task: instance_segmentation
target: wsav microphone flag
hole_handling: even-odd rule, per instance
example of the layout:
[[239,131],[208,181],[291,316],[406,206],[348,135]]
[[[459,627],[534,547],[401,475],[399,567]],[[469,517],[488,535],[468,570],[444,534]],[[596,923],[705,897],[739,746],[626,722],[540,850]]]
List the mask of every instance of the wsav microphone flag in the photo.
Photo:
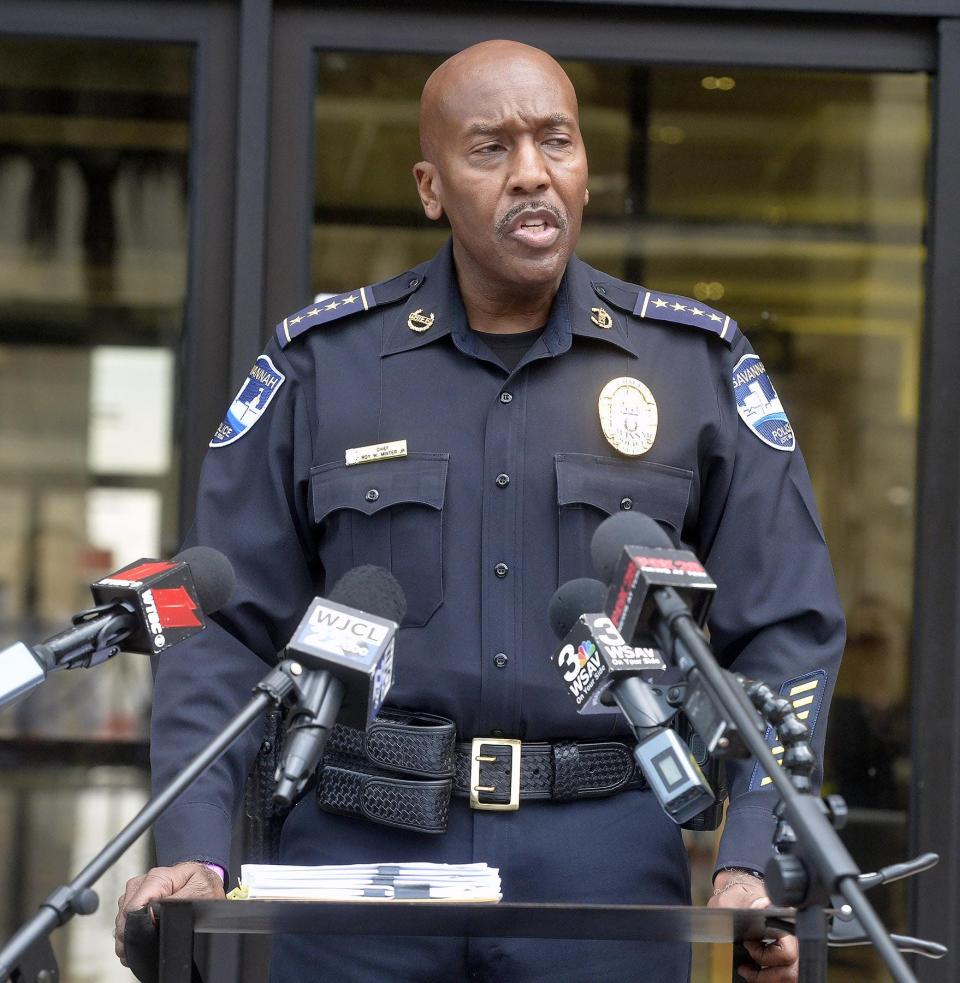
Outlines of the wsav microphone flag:
[[601,696],[614,682],[631,675],[660,673],[666,668],[658,648],[629,645],[608,617],[603,612],[582,614],[564,638],[562,646],[554,657],[556,665],[561,673],[568,692],[582,714],[620,712],[616,705],[608,705],[601,702]]
[[125,602],[135,608],[141,627],[124,641],[123,650],[145,654],[156,654],[204,629],[205,622],[193,576],[188,563],[143,558],[92,585],[91,590],[96,604],[101,605]]
[[635,639],[639,625],[644,636],[655,610],[651,590],[658,587],[673,587],[689,608],[699,626],[703,626],[706,620],[716,585],[694,554],[689,551],[654,547],[625,545],[622,550],[616,565],[607,597],[606,610],[614,624],[627,641]]

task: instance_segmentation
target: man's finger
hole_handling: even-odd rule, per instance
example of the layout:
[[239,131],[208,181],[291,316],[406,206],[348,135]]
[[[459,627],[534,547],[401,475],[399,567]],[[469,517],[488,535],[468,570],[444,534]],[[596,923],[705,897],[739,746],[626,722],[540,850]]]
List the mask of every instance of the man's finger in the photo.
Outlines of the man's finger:
[[738,975],[749,983],[796,983],[798,978],[796,969],[791,967],[765,967],[761,969],[756,967],[740,966],[737,970]]
[[743,944],[756,965],[745,965],[738,967],[738,974],[750,983],[755,980],[759,983],[796,983],[798,976],[798,947],[796,939],[791,936],[785,936],[780,939],[767,943],[745,940]]
[[166,867],[153,868],[145,874],[128,880],[124,894],[118,900],[118,912],[115,922],[114,936],[116,954],[123,965],[127,965],[125,954],[124,935],[127,913],[143,908],[151,901],[171,896],[185,884],[198,871],[211,872],[201,864],[187,863],[170,868]]
[[798,960],[798,948],[796,939],[791,936],[766,944],[750,941],[745,941],[744,946],[755,961],[765,967],[790,965]]

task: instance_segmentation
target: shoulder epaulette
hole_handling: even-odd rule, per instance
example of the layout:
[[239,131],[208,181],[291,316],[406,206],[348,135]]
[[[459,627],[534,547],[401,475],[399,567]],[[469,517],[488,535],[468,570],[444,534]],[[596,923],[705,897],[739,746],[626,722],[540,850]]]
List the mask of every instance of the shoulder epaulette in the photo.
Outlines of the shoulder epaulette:
[[295,338],[316,327],[361,312],[398,301],[410,295],[424,282],[424,275],[415,271],[409,271],[377,284],[331,296],[307,306],[295,314],[283,319],[276,327],[276,337],[281,348],[287,347]]
[[592,283],[594,290],[601,296],[620,308],[644,319],[663,321],[694,327],[716,335],[731,348],[739,325],[734,319],[691,298],[654,291],[617,281],[605,281]]

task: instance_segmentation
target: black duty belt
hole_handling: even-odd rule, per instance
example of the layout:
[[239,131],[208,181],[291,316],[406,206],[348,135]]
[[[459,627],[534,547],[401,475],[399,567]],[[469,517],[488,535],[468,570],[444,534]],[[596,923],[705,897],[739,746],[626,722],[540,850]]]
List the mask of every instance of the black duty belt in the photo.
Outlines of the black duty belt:
[[386,825],[427,833],[445,832],[451,795],[469,797],[471,808],[482,810],[516,810],[525,799],[558,802],[609,796],[624,790],[647,787],[627,744],[616,741],[525,742],[488,736],[457,744],[454,724],[445,718],[386,708],[366,732],[337,725],[332,731],[317,773],[317,796],[320,807],[326,811],[361,817]]

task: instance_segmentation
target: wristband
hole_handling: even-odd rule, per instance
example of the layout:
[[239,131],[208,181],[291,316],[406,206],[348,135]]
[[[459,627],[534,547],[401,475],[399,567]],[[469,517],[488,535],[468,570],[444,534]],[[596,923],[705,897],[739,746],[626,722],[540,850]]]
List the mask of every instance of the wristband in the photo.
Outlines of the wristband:
[[225,869],[219,865],[211,862],[205,862],[201,861],[205,867],[215,872],[220,877],[221,881],[225,883]]
[[728,890],[735,887],[747,885],[755,880],[759,880],[762,885],[764,882],[764,876],[754,869],[750,868],[744,868],[726,867],[717,871],[715,875],[724,872],[733,874],[730,880],[722,886],[713,890],[713,897],[718,897],[723,894]]

